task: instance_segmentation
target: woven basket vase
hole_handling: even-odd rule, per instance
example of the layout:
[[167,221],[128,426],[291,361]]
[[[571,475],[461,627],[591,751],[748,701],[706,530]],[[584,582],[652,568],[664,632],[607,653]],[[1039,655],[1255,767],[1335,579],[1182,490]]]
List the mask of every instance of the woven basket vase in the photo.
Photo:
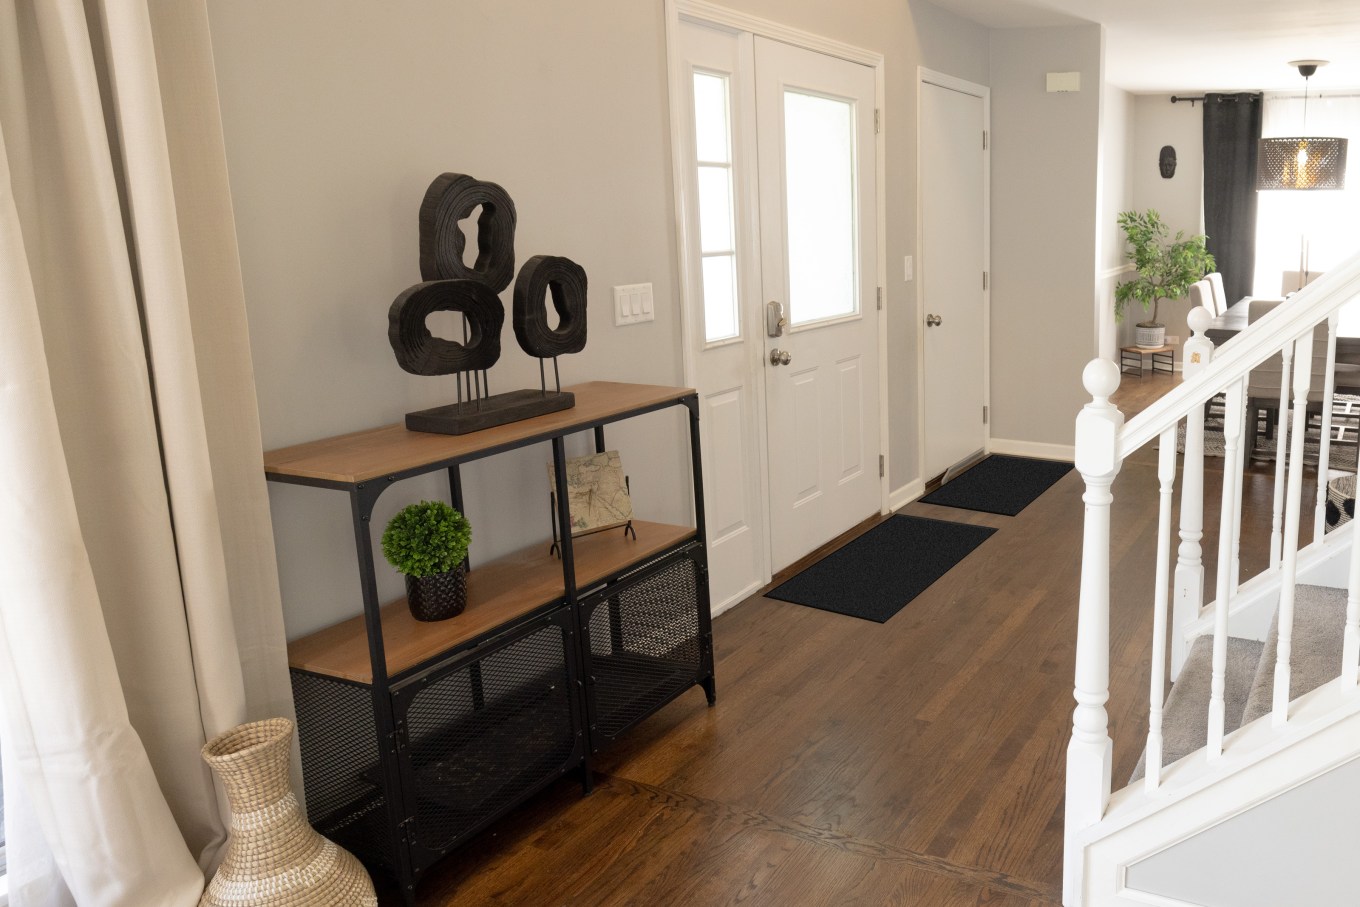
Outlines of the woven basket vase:
[[216,737],[204,746],[201,754],[223,783],[233,813],[225,858],[199,903],[211,907],[378,907],[372,881],[355,857],[315,831],[307,821],[289,785],[289,764],[293,723],[285,718],[274,718],[242,725]]

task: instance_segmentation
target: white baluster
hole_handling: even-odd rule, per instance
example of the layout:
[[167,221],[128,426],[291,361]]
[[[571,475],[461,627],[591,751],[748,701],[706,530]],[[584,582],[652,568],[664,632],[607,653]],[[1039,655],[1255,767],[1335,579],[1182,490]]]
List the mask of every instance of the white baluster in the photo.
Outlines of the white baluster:
[[1307,415],[1307,398],[1310,387],[1313,337],[1311,330],[1294,343],[1295,348],[1292,432],[1288,469],[1288,483],[1281,568],[1281,585],[1277,621],[1277,647],[1273,695],[1272,726],[1281,727],[1287,722],[1291,675],[1291,653],[1303,472],[1304,438]]
[[[1225,722],[1225,683],[1227,648],[1228,613],[1235,587],[1232,560],[1235,497],[1240,495],[1241,472],[1225,465],[1220,512],[1219,545],[1215,594],[1214,631],[1212,655],[1211,695],[1208,713],[1208,759],[1213,760],[1221,756]],[[1228,387],[1226,395],[1224,414],[1225,464],[1235,464],[1242,434],[1246,382],[1244,378]]]
[[[1240,555],[1242,511],[1242,495],[1246,462],[1247,439],[1244,433],[1238,446],[1235,459],[1225,459],[1225,470],[1231,474],[1234,492],[1231,497],[1232,511],[1232,533],[1230,585],[1234,599],[1241,583]],[[1247,424],[1246,419],[1250,414],[1246,412],[1249,380],[1242,381],[1243,393],[1243,432],[1255,428]],[[1229,478],[1225,473],[1225,482]]]
[[1360,667],[1357,662],[1360,657],[1360,542],[1353,533],[1350,553],[1346,618],[1343,640],[1343,664],[1341,674],[1344,685],[1353,688],[1360,682]]
[[1172,502],[1176,462],[1176,426],[1162,433],[1160,441],[1158,471],[1160,496],[1151,662],[1149,730],[1146,753],[1145,788],[1153,792],[1159,787],[1163,752],[1162,720],[1165,687],[1168,586],[1170,578],[1170,541],[1172,522]]
[[[1187,417],[1180,516],[1180,542],[1175,573],[1175,591],[1172,620],[1171,677],[1173,681],[1177,678],[1188,654],[1189,644],[1185,637],[1185,628],[1199,617],[1204,602],[1204,571],[1201,542],[1203,535],[1204,403],[1192,408]],[[1194,334],[1184,345],[1183,380],[1188,381],[1209,365],[1215,349],[1205,332],[1213,317],[1204,307],[1198,306],[1189,312],[1188,323]]]
[[1107,399],[1119,386],[1119,368],[1109,360],[1095,359],[1083,371],[1083,385],[1093,398],[1076,418],[1076,467],[1086,483],[1084,524],[1075,675],[1073,730],[1067,753],[1066,804],[1066,826],[1068,833],[1099,823],[1110,797],[1112,742],[1108,733],[1108,717],[1105,707],[1109,694],[1109,577],[1111,485],[1121,466],[1117,439],[1123,424],[1123,414]]
[[1325,517],[1330,464],[1330,449],[1333,415],[1332,410],[1335,388],[1336,329],[1339,315],[1335,311],[1329,316],[1327,324],[1326,366],[1324,382],[1319,450],[1317,490],[1313,532],[1313,542],[1321,541],[1325,533]]
[[1289,399],[1293,357],[1293,343],[1287,343],[1281,351],[1280,393],[1276,418],[1275,477],[1273,493],[1272,527],[1270,557],[1270,569],[1275,571],[1279,567],[1283,542],[1283,520],[1286,480],[1285,472],[1287,443],[1290,437],[1289,424]]

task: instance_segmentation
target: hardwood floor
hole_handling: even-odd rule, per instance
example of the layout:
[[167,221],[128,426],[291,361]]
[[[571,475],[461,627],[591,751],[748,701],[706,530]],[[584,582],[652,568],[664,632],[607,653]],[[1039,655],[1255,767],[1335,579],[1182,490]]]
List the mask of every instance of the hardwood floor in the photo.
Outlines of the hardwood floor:
[[[996,527],[999,531],[897,615],[882,625],[756,596],[715,620],[718,702],[711,710],[697,688],[660,712],[597,761],[597,789],[584,799],[576,782],[563,780],[431,871],[418,892],[420,905],[930,905],[1052,905],[1060,898],[1064,756],[1070,732],[1083,486],[1074,470],[1015,518],[913,503],[899,512]],[[1129,460],[1116,482],[1112,534],[1111,717],[1116,787],[1133,771],[1146,731],[1152,580],[1156,530],[1156,453],[1146,449]],[[1261,569],[1268,532],[1271,476],[1260,466],[1247,475],[1247,526],[1265,505],[1266,535],[1252,528],[1243,539],[1244,577]],[[1127,378],[1116,400],[1130,416],[1171,387],[1176,378]],[[1205,552],[1212,597],[1218,508],[1207,502]],[[1222,462],[1209,460],[1206,502],[1217,501]],[[383,905],[401,903],[391,885],[380,879]]]

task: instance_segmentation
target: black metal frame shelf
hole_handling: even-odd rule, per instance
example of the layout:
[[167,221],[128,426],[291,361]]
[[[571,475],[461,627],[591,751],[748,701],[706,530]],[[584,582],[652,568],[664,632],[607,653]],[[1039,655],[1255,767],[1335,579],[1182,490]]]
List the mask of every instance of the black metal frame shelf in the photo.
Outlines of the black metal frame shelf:
[[[361,632],[367,647],[367,665],[340,670],[320,659],[297,655],[310,645],[312,655],[337,636],[334,627],[289,645],[309,816],[320,831],[396,877],[408,903],[414,903],[414,888],[426,868],[557,778],[578,767],[590,793],[590,756],[696,684],[702,687],[711,706],[715,698],[697,395],[692,389],[594,383],[575,387],[581,419],[569,410],[493,430],[440,444],[410,433],[431,455],[404,449],[407,438],[390,427],[265,454],[268,480],[348,492],[363,599],[362,625],[341,628],[352,664]],[[695,531],[650,524],[672,532],[651,546],[625,550],[604,576],[589,575],[578,589],[576,545],[569,535],[561,540],[561,587],[508,613],[463,638],[392,666],[384,637],[384,608],[378,597],[371,516],[383,493],[401,479],[447,470],[451,503],[463,510],[460,464],[543,442],[551,444],[558,525],[569,525],[565,440],[571,433],[593,432],[596,451],[605,451],[605,425],[677,406],[688,411]],[[376,470],[372,447],[384,444],[401,454],[398,467]]]

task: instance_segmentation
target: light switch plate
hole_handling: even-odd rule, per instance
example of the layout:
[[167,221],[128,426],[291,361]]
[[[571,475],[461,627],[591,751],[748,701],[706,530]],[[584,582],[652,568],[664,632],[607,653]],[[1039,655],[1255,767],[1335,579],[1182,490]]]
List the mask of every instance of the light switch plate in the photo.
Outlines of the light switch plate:
[[655,309],[651,283],[613,286],[615,325],[619,326],[651,321],[655,321]]

